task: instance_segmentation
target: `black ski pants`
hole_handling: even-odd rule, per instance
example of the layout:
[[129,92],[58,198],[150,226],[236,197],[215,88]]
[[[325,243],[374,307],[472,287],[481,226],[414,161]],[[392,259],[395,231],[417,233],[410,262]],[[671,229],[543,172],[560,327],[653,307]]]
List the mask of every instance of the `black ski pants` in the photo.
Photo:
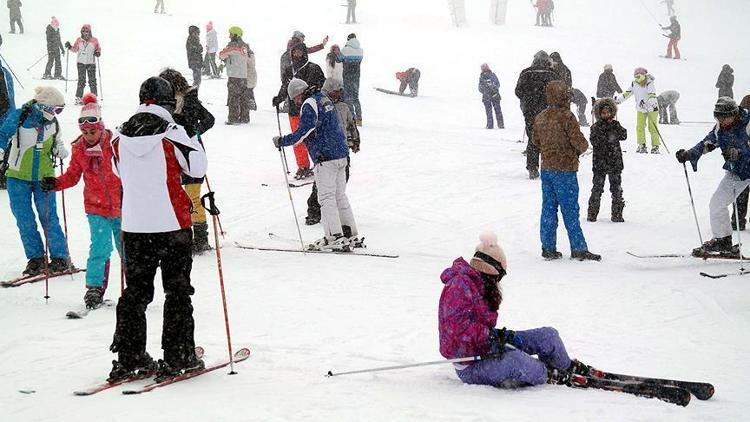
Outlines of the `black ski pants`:
[[750,193],[750,187],[742,191],[741,194],[737,198],[737,210],[739,213],[739,220],[737,217],[733,206],[733,210],[731,219],[733,226],[737,227],[736,226],[738,219],[740,228],[744,228],[746,224],[746,219],[748,204],[748,200]]
[[526,170],[539,170],[540,152],[537,146],[532,143],[533,133],[533,126],[536,115],[526,119],[526,133],[528,140],[526,150]]
[[615,209],[624,204],[622,185],[622,179],[621,172],[603,173],[605,172],[594,172],[593,175],[591,195],[589,201],[589,208],[592,208],[598,211],[604,190],[605,178],[609,178],[610,189],[612,200],[612,208]]
[[[46,66],[44,75],[50,76],[54,76],[56,78],[62,76],[61,57],[59,50],[53,52],[48,52],[48,60]],[[54,65],[55,75],[50,74]]]
[[82,98],[85,85],[88,76],[88,83],[90,90],[94,95],[98,95],[97,92],[96,65],[94,64],[87,64],[77,63],[78,77],[78,81],[76,95],[77,98]]

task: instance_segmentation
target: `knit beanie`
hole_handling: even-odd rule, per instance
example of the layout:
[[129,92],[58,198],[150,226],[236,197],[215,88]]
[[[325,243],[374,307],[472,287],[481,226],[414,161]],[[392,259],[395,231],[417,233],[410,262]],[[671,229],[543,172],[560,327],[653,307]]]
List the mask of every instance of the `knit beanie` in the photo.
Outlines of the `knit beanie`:
[[613,71],[613,66],[610,64],[605,64],[604,67],[604,71]]
[[730,117],[739,114],[739,108],[736,102],[730,97],[719,97],[715,105],[714,112],[714,117],[717,119],[721,118]]
[[[507,259],[503,249],[498,244],[497,235],[493,232],[485,232],[480,235],[480,244],[475,248],[475,252],[479,252],[488,256],[499,262],[504,270],[507,271]],[[493,275],[497,275],[498,273],[494,266],[486,262],[482,258],[475,256],[470,260],[470,265],[475,269],[483,273]]]
[[82,103],[83,105],[81,111],[80,118],[93,117],[98,119],[97,123],[87,122],[79,123],[79,127],[82,129],[88,129],[93,128],[104,129],[104,124],[101,117],[101,107],[95,94],[87,93],[82,98]]
[[44,87],[40,86],[35,88],[34,91],[35,92],[34,99],[40,104],[48,106],[64,106],[65,102],[63,94],[57,89],[53,87]]
[[51,19],[51,20],[50,24],[53,28],[58,29],[60,24],[58,19],[54,16]]
[[304,80],[296,78],[294,78],[289,82],[287,91],[290,99],[293,99],[306,91],[308,87],[308,85]]
[[305,38],[305,36],[301,31],[295,30],[292,37],[295,38],[300,39]]

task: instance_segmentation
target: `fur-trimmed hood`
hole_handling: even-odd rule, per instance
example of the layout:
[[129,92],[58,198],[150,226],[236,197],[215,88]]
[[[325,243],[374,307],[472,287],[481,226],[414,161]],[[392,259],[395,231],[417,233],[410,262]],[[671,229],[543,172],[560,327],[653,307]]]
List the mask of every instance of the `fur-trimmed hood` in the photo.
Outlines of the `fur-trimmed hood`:
[[617,114],[618,108],[616,102],[611,98],[604,98],[599,100],[594,104],[593,111],[594,114],[597,119],[601,119],[600,113],[602,108],[606,106],[610,107],[612,111],[613,116]]

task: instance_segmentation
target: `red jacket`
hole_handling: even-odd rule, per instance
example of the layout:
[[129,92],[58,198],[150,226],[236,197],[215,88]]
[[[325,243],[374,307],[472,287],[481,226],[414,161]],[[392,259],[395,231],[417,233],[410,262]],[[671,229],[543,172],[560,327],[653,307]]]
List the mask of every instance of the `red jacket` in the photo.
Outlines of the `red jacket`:
[[69,166],[63,175],[56,178],[56,190],[62,190],[75,186],[83,174],[84,182],[84,198],[85,212],[110,218],[121,217],[121,186],[119,178],[112,171],[112,150],[111,146],[112,132],[105,130],[99,143],[91,148],[81,136],[72,143],[72,155]]

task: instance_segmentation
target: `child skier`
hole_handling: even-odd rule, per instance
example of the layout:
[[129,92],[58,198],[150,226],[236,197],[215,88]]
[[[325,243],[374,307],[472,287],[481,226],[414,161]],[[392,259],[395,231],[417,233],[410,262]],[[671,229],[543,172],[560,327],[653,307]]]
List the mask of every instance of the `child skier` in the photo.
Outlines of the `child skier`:
[[593,185],[588,205],[588,221],[596,222],[599,211],[601,198],[604,188],[605,179],[609,177],[610,190],[612,198],[611,217],[611,222],[624,222],[622,215],[624,204],[621,175],[623,168],[622,150],[619,142],[627,139],[627,130],[616,120],[617,106],[612,98],[605,98],[596,102],[594,106],[594,113],[598,121],[591,127],[590,140],[593,150]]
[[61,191],[75,186],[83,175],[84,182],[84,204],[90,231],[90,246],[86,269],[86,291],[83,301],[88,309],[96,309],[102,305],[103,297],[107,287],[113,242],[119,255],[122,256],[121,245],[121,224],[120,213],[121,187],[119,179],[112,173],[112,151],[111,146],[112,132],[105,128],[101,115],[101,109],[94,94],[88,93],[82,99],[83,105],[78,122],[81,134],[73,143],[70,164],[66,172],[58,177],[45,177],[41,184],[44,191]]
[[97,96],[96,60],[101,54],[101,48],[98,39],[92,36],[92,30],[90,24],[84,24],[81,29],[81,35],[72,46],[69,41],[65,43],[65,47],[69,50],[77,53],[78,84],[76,94],[76,105],[80,105],[87,76],[90,91]]
[[634,96],[636,101],[637,121],[636,133],[638,146],[637,153],[647,153],[646,144],[645,129],[648,124],[652,147],[651,154],[659,154],[660,137],[657,126],[658,112],[658,104],[656,90],[654,83],[655,78],[643,67],[639,67],[634,70],[634,79],[627,91],[622,94],[615,97],[616,104],[620,104],[632,96]]

